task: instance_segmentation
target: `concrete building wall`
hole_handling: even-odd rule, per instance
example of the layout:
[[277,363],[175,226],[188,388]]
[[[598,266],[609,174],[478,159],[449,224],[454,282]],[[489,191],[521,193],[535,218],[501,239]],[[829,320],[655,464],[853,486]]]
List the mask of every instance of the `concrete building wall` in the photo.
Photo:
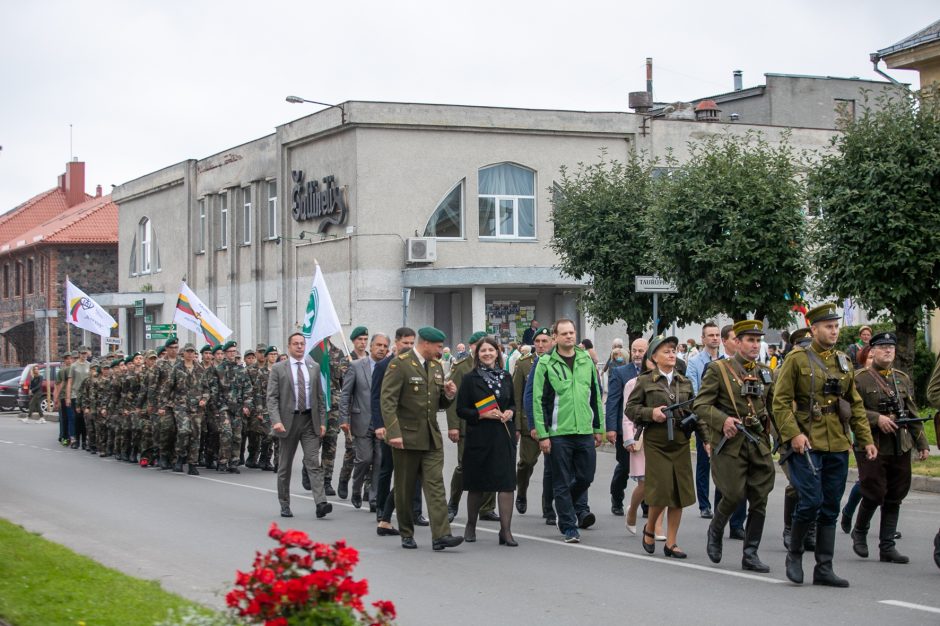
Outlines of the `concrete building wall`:
[[767,74],[767,90],[770,100],[771,111],[770,124],[782,126],[825,128],[837,128],[841,109],[858,118],[865,106],[876,106],[878,96],[887,91],[895,91],[897,87],[887,82],[836,78],[821,79],[814,77],[787,76]]

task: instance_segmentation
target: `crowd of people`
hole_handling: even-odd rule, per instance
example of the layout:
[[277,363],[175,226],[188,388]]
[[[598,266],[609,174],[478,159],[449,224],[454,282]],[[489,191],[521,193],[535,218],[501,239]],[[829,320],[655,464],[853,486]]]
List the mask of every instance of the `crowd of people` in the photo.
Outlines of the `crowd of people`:
[[[781,351],[768,351],[761,320],[742,320],[728,327],[704,324],[701,346],[672,337],[636,338],[627,349],[615,345],[602,369],[589,341],[578,341],[575,322],[560,318],[549,328],[532,325],[520,344],[505,350],[496,338],[477,331],[451,354],[440,329],[400,327],[392,337],[360,327],[352,331],[349,356],[329,342],[329,374],[308,356],[303,334],[290,335],[286,355],[267,345],[240,355],[236,342],[200,350],[171,338],[161,350],[89,361],[87,347],[65,356],[55,387],[62,444],[128,462],[198,475],[199,467],[238,474],[240,466],[276,472],[281,516],[290,517],[291,468],[298,445],[303,451],[303,487],[313,492],[318,519],[331,513],[330,495],[375,512],[378,536],[399,536],[403,549],[417,549],[414,526],[430,526],[434,551],[476,541],[478,520],[499,522],[499,545],[517,547],[512,531],[512,513],[527,514],[530,479],[542,458],[541,514],[567,544],[581,542],[581,531],[597,523],[587,495],[596,473],[596,449],[605,441],[615,446],[617,462],[610,483],[611,511],[650,555],[661,541],[665,557],[685,559],[678,537],[684,508],[697,504],[702,517],[710,520],[705,540],[707,557],[716,564],[723,559],[725,529],[742,542],[742,569],[763,573],[771,570],[759,557],[768,497],[774,486],[775,455],[788,479],[784,510],[787,579],[802,584],[804,552],[816,555],[812,583],[845,588],[849,583],[835,573],[833,562],[837,521],[852,536],[854,553],[869,557],[867,538],[875,511],[881,509],[878,546],[880,561],[903,564],[910,560],[897,550],[900,506],[910,487],[912,458],[926,459],[929,447],[910,378],[894,367],[897,338],[893,332],[871,333],[851,355],[836,350],[840,317],[831,303],[808,312],[809,326],[791,333]],[[860,478],[845,508],[840,508],[852,452]],[[443,474],[444,445],[458,447],[448,496]],[[346,446],[336,491],[332,485],[338,433],[343,432]],[[930,404],[940,409],[940,365],[926,390]],[[466,491],[467,522],[462,537],[451,530]],[[934,541],[934,559],[940,567],[940,532]],[[438,424],[438,411],[447,411],[446,432]],[[625,509],[626,492],[631,479],[635,484]],[[694,470],[691,438],[697,439]],[[606,400],[601,379],[607,374]]]

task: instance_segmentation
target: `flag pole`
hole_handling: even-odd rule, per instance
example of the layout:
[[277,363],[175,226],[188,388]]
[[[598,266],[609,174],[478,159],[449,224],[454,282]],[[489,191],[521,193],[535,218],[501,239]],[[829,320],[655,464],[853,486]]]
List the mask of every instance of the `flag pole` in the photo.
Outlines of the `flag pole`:
[[71,325],[68,320],[68,315],[69,311],[67,299],[67,286],[70,281],[69,280],[68,275],[66,275],[66,302],[65,313],[67,336],[67,351],[71,353],[71,336],[70,329]]
[[[351,353],[346,342],[345,335],[341,334],[341,338],[345,352],[348,357]],[[318,259],[314,258],[315,268],[315,272],[319,266]]]

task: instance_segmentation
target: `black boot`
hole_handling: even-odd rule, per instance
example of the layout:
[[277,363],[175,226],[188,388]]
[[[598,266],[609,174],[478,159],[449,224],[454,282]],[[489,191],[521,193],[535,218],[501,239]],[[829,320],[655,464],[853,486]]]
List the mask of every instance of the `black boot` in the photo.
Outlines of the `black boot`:
[[813,575],[813,584],[818,585],[844,588],[849,587],[849,582],[837,576],[833,571],[832,562],[834,551],[836,528],[832,526],[818,526],[817,531],[815,557],[816,555],[816,564]]
[[761,541],[765,518],[763,514],[757,513],[750,511],[747,517],[743,552],[742,565],[742,569],[762,573],[768,573],[771,569],[759,559],[757,552]]
[[207,464],[205,452],[204,450],[200,450],[197,464],[206,467],[206,462]]
[[813,521],[810,525],[804,540],[804,550],[810,552],[815,552],[817,540],[817,521]]
[[173,468],[173,472],[182,473],[183,471],[183,466],[185,462],[185,458],[182,456],[178,456],[175,464]]
[[785,492],[784,507],[784,518],[783,541],[785,548],[789,551],[790,544],[792,519],[798,500],[795,496]]
[[249,453],[248,457],[245,463],[245,467],[253,469],[260,467],[257,460],[257,453]]
[[167,455],[161,454],[159,460],[159,465],[161,470],[167,470],[172,469]]
[[302,487],[305,491],[311,491],[311,487],[310,478],[305,465],[303,466],[301,471]]
[[899,515],[900,503],[886,503],[882,505],[880,530],[879,537],[879,547],[880,561],[902,564],[909,563],[909,558],[899,553],[896,549],[895,536]]
[[208,448],[205,454],[205,466],[207,470],[213,470],[217,468],[217,466],[214,455]]
[[810,526],[809,522],[794,520],[791,525],[790,547],[787,553],[786,562],[786,576],[790,581],[798,584],[802,584],[804,579],[802,564],[802,559],[804,551],[804,542],[805,536]]
[[189,463],[188,466],[188,475],[199,475],[200,473],[197,468],[197,464]]
[[723,533],[728,520],[728,516],[722,514],[717,508],[707,530],[707,544],[706,549],[709,559],[714,563],[720,563],[722,557],[723,541]]
[[869,558],[869,549],[867,543],[867,537],[870,527],[870,523],[877,507],[874,503],[867,499],[863,499],[859,506],[855,525],[851,533],[851,537],[853,542],[853,550],[855,554],[862,558]]

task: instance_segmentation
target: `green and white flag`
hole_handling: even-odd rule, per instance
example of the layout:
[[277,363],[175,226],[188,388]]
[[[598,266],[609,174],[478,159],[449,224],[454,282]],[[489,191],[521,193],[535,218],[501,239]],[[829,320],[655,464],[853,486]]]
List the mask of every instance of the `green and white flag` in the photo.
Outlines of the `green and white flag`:
[[341,331],[341,326],[323,277],[319,264],[317,264],[310,295],[308,300],[302,333],[305,337],[307,354],[320,365],[321,379],[325,397],[327,411],[331,408],[329,352],[324,340]]

